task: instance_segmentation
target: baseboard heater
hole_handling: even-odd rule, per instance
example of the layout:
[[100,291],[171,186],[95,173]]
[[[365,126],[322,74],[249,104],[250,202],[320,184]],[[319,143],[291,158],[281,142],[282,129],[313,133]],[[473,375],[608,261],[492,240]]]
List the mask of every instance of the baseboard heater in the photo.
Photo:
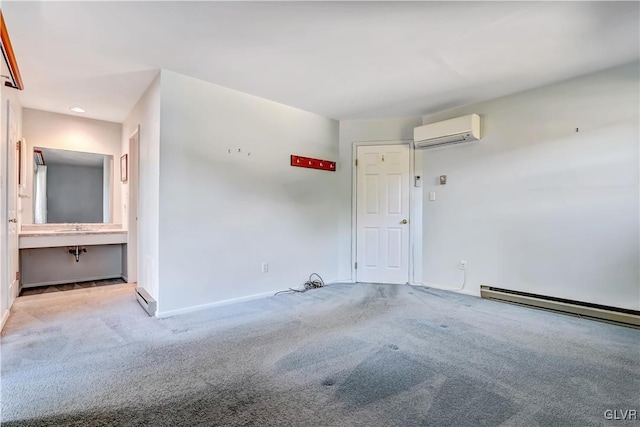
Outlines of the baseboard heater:
[[481,286],[481,297],[483,298],[523,305],[594,319],[631,327],[640,328],[640,311],[624,309],[558,298],[486,286]]
[[143,308],[150,316],[154,316],[157,308],[157,303],[145,289],[140,287],[136,287],[135,290],[137,299],[140,304]]

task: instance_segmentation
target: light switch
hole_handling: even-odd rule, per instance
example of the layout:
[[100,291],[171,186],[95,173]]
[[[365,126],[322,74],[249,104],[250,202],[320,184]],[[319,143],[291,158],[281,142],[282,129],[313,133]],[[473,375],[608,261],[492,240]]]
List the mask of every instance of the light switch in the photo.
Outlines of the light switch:
[[436,192],[430,192],[429,195],[429,200],[431,201],[435,201],[436,199]]

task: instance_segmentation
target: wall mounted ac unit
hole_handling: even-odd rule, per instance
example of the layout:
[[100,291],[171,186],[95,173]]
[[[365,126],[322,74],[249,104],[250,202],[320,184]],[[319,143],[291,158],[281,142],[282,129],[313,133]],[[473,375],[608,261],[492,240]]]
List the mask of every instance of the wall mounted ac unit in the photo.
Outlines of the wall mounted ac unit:
[[416,149],[423,149],[480,140],[480,117],[477,113],[465,116],[459,117],[414,128],[414,143]]

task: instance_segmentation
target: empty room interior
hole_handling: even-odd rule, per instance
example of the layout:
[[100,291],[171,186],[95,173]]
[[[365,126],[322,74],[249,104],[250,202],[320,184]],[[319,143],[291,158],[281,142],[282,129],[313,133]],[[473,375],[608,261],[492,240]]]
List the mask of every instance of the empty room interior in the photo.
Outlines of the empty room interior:
[[0,423],[9,426],[202,426],[225,425],[370,426],[622,426],[639,423],[640,401],[640,2],[325,2],[25,1],[1,0],[0,177]]

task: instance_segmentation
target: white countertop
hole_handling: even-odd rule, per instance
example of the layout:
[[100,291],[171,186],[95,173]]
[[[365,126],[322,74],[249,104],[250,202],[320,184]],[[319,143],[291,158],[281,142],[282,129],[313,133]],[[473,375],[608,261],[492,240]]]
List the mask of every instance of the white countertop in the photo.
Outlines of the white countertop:
[[[59,224],[43,224],[41,225],[31,225],[23,226],[19,234],[19,249],[26,249],[68,246],[86,246],[95,245],[126,244],[128,235],[127,230],[123,230],[119,224],[99,224],[81,225]],[[73,229],[77,227],[82,229]]]
[[19,234],[20,237],[30,237],[53,236],[71,236],[92,235],[115,234],[127,234],[127,230],[120,230],[104,229],[102,230],[62,230],[58,231],[54,230],[21,231]]

